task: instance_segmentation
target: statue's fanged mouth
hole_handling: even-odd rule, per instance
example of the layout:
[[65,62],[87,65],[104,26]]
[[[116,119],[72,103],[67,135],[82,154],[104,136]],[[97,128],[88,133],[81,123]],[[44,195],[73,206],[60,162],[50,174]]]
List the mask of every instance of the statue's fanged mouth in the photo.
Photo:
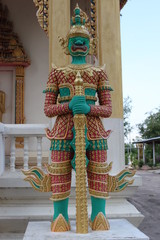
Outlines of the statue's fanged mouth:
[[73,52],[79,51],[86,52],[87,50],[87,46],[83,45],[73,45],[71,48]]

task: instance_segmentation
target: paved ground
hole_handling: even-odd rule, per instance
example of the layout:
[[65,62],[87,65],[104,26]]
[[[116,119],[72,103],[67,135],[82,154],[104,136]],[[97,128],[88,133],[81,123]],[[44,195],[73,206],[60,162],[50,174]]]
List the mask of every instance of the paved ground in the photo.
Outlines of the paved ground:
[[149,237],[150,237],[150,240],[160,240],[160,171],[156,170],[152,171],[151,170],[149,171],[137,171],[137,175],[138,174],[142,176],[143,186],[139,187],[135,195],[130,199],[128,200],[133,204],[134,204],[137,209],[145,216],[145,218],[139,227],[139,229],[143,232]]

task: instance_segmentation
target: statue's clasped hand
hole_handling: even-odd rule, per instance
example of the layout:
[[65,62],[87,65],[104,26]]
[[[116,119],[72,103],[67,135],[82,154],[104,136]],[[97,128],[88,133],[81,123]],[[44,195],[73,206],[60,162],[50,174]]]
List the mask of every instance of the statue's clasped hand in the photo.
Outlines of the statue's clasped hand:
[[85,115],[89,113],[90,111],[90,107],[86,102],[85,96],[74,96],[70,102],[69,105],[69,109],[72,110],[73,114],[73,115],[78,114],[85,114]]

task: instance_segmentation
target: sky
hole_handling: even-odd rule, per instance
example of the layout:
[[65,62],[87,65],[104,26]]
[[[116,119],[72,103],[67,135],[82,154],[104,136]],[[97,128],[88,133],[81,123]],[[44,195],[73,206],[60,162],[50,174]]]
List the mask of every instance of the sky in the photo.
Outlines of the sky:
[[146,113],[153,111],[160,106],[160,0],[128,0],[128,3],[124,7],[121,12],[121,29],[122,63],[123,94],[124,98],[128,96],[132,99],[132,112],[130,118],[130,124],[134,127],[131,138],[134,138],[138,132],[135,127],[137,123],[138,124],[143,122],[147,116]]

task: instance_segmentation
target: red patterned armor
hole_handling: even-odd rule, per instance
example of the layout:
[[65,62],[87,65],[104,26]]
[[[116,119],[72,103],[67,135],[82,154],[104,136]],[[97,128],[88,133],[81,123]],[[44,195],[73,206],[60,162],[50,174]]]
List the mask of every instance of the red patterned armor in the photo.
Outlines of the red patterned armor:
[[87,119],[87,137],[90,144],[86,152],[89,162],[87,169],[88,177],[88,183],[90,195],[104,198],[108,196],[108,189],[107,182],[108,172],[111,167],[107,163],[107,140],[111,130],[105,131],[100,117],[106,118],[110,116],[112,112],[110,91],[112,90],[109,84],[106,74],[102,68],[96,67],[89,65],[70,65],[63,68],[53,68],[49,76],[49,78],[45,92],[46,94],[44,110],[46,117],[53,117],[57,116],[55,124],[52,130],[47,129],[47,136],[51,141],[51,152],[52,163],[48,168],[49,173],[51,176],[52,191],[53,193],[52,198],[54,201],[64,199],[68,197],[70,193],[71,183],[71,163],[74,153],[70,145],[70,143],[73,138],[73,134],[72,129],[74,125],[73,120],[73,115],[69,107],[69,102],[74,95],[74,82],[78,71],[79,71],[83,80],[84,91],[87,102],[91,108],[91,111],[86,115]]

